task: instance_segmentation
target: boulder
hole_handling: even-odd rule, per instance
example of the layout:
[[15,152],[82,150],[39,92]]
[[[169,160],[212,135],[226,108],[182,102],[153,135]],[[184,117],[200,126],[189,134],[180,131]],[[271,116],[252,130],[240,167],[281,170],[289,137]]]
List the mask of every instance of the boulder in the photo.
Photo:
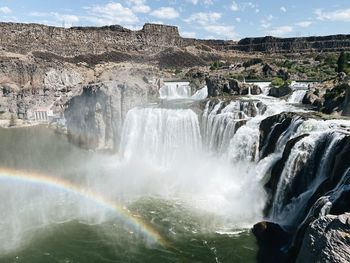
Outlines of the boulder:
[[277,97],[278,98],[286,96],[291,94],[293,90],[292,89],[288,84],[286,84],[280,87],[271,87],[271,88],[268,95],[273,97]]
[[253,227],[252,231],[256,237],[259,248],[257,259],[258,262],[268,262],[272,263],[276,262],[280,263],[286,260],[286,255],[282,252],[281,248],[288,243],[289,239],[288,233],[279,225],[271,222],[264,221],[259,223],[258,223]]
[[350,254],[350,213],[346,213],[338,216],[330,215],[320,217],[311,223],[307,229],[302,245],[301,249],[297,257],[296,263],[317,263],[315,262],[344,263],[349,262]]

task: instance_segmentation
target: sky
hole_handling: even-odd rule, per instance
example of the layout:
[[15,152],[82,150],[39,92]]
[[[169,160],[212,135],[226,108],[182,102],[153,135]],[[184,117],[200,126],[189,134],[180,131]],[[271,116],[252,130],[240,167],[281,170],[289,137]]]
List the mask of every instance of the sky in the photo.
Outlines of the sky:
[[5,22],[39,23],[48,25],[69,27],[74,26],[100,26],[116,24],[135,30],[141,29],[144,23],[158,23],[178,26],[180,33],[183,37],[191,37],[205,39],[215,39],[236,40],[248,37],[256,37],[270,35],[280,37],[292,37],[339,34],[350,34],[350,0],[288,0],[241,0],[139,0],[30,0],[0,0],[0,21]]

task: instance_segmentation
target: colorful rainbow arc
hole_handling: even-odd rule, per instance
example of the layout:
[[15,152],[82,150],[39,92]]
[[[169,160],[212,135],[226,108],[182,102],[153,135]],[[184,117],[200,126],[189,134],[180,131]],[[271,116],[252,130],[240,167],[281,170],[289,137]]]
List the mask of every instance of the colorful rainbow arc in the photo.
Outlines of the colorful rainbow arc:
[[37,173],[26,172],[12,169],[0,168],[0,179],[13,180],[28,183],[44,185],[49,187],[53,187],[59,189],[75,194],[81,197],[94,202],[94,203],[112,211],[115,212],[118,217],[148,238],[149,240],[158,244],[165,248],[168,247],[166,241],[162,238],[158,232],[146,223],[139,218],[133,215],[126,209],[122,206],[117,203],[107,199],[98,193],[92,191],[88,189],[78,186],[67,180],[60,178],[45,175]]

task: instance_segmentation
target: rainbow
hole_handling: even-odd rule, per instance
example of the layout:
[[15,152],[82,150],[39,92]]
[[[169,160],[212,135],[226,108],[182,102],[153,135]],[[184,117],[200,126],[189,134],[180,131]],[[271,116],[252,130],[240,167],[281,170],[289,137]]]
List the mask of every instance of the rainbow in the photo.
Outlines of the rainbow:
[[93,202],[98,205],[114,212],[118,218],[132,227],[147,238],[150,241],[158,244],[165,248],[168,247],[166,242],[156,230],[140,218],[135,216],[131,212],[121,205],[105,198],[100,194],[84,188],[64,179],[36,173],[4,168],[0,168],[0,179],[17,181],[21,182],[41,185],[65,191],[76,195]]

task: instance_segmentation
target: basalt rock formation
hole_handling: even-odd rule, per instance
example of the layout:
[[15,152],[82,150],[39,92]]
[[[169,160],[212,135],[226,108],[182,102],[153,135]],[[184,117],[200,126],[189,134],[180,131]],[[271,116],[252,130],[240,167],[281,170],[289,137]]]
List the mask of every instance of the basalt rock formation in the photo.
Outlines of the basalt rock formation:
[[220,76],[217,77],[213,76],[209,76],[205,79],[208,90],[208,96],[211,97],[222,96],[226,94],[227,95],[248,95],[249,93],[253,95],[258,95],[262,93],[261,88],[256,85],[243,83],[236,80],[237,79],[230,78],[228,79],[224,77]]
[[350,50],[350,35],[331,35],[333,36],[315,37],[287,38],[278,38],[270,36],[258,38],[246,38],[241,40],[235,45],[230,46],[229,49],[246,52],[253,52],[276,53],[295,53],[321,51],[335,51]]

